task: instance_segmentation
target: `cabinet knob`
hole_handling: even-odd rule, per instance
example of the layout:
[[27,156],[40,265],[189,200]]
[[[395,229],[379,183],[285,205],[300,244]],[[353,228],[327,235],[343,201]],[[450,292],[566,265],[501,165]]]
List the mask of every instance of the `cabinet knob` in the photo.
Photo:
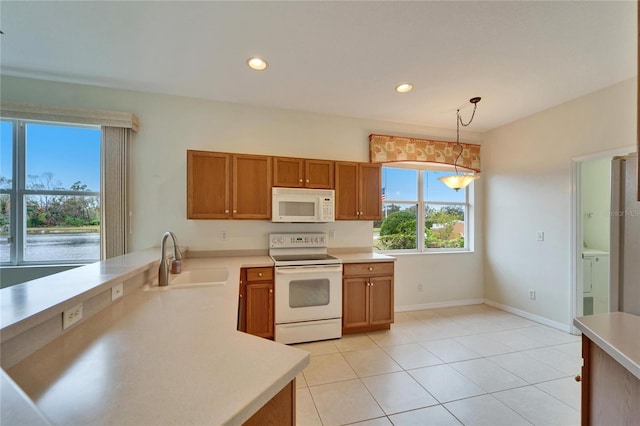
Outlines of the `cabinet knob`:
[[370,286],[373,287],[374,285],[374,283],[370,283]]
[[272,294],[273,293],[273,289],[270,289],[269,292],[270,293]]
[[242,300],[243,296],[242,293],[241,295],[240,293],[239,298],[241,298]]
[[303,181],[303,179],[299,179],[299,183],[302,183]]
[[369,267],[368,269],[369,271],[373,271],[373,267]]
[[262,277],[263,275],[260,271],[258,274],[258,277]]
[[229,213],[229,212],[228,208],[226,211],[225,209],[225,213]]
[[234,208],[233,213],[237,213],[237,209],[236,211]]
[[576,382],[581,382],[581,380],[582,380],[580,375],[576,375],[574,379],[575,379]]
[[306,179],[306,183],[309,183],[309,179]]

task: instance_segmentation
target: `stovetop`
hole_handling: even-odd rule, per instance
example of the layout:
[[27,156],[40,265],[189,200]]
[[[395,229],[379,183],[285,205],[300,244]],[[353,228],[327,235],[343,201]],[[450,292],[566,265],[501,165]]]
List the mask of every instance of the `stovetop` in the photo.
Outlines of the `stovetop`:
[[276,266],[291,266],[314,265],[326,265],[341,264],[343,260],[327,254],[286,254],[284,255],[273,255],[271,256]]

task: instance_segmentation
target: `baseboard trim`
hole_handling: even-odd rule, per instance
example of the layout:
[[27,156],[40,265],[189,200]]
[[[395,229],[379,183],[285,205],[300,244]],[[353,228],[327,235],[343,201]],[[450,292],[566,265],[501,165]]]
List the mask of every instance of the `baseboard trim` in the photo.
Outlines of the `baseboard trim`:
[[506,305],[501,304],[487,299],[484,299],[483,303],[498,309],[508,312],[550,327],[569,333],[571,333],[571,329],[569,325],[560,323],[546,318],[538,315],[532,314],[528,312]]
[[433,309],[461,306],[483,304],[485,299],[465,299],[463,300],[458,300],[443,302],[428,303],[426,304],[413,305],[395,306],[394,309],[395,312],[404,312],[420,310]]
[[487,299],[462,299],[464,300],[459,300],[412,305],[395,306],[394,311],[397,312],[405,312],[421,310],[436,309],[460,306],[483,304],[505,311],[544,325],[569,333],[571,333],[571,326],[557,322],[538,315],[533,314],[510,306],[501,304]]

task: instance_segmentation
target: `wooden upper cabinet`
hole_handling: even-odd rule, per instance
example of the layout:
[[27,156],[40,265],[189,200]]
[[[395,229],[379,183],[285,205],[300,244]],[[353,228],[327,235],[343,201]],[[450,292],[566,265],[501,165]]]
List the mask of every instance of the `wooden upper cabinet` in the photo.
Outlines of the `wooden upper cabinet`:
[[346,162],[335,162],[335,191],[336,210],[335,219],[340,220],[379,220],[381,216],[381,164]]
[[271,157],[254,155],[232,154],[232,217],[235,219],[269,219],[271,216],[271,178],[272,174],[271,165]]
[[381,195],[381,164],[361,163],[359,166],[359,192],[360,214],[359,219],[364,220],[380,220],[382,212]]
[[305,184],[307,188],[324,189],[334,189],[334,162],[330,160],[325,160],[307,159],[304,161],[305,167]]
[[358,163],[352,162],[335,162],[335,220],[350,220],[359,218],[358,186]]
[[187,150],[187,219],[271,219],[271,157],[263,156]]
[[187,219],[225,219],[229,217],[230,205],[230,154],[212,152],[187,150]]
[[334,174],[333,161],[329,160],[321,160],[283,157],[274,157],[273,185],[279,187],[307,188],[324,189],[333,189],[334,185]]

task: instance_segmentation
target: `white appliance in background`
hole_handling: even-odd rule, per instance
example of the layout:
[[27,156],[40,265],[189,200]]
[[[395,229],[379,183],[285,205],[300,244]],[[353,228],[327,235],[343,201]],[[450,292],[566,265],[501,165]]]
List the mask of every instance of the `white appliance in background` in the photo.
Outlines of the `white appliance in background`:
[[637,177],[638,157],[636,153],[620,157],[615,157],[612,161],[612,177],[611,234],[610,257],[611,264],[610,279],[610,312],[622,311],[640,316],[640,204],[637,200]]
[[582,256],[583,270],[583,282],[584,300],[583,315],[590,315],[609,312],[609,277],[610,273],[609,262],[609,253],[602,251],[590,249],[584,249]]
[[342,336],[342,260],[327,254],[327,236],[323,233],[279,233],[269,235],[269,254],[275,262],[275,341],[287,344],[338,338]]
[[314,189],[286,188],[272,187],[272,222],[302,222],[313,223],[334,222],[335,218],[334,212],[335,208],[335,190]]

